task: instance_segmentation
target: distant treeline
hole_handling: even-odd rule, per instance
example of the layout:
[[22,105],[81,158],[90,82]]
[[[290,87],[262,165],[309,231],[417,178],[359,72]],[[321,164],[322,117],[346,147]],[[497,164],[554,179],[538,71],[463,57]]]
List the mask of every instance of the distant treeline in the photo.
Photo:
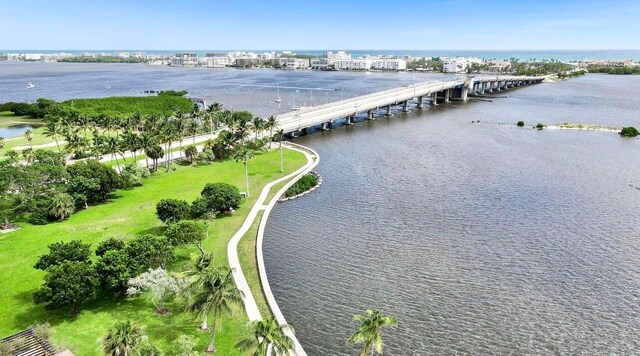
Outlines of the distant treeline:
[[544,75],[554,73],[562,73],[570,71],[573,67],[572,65],[553,60],[551,61],[527,62],[523,62],[516,60],[511,60],[511,69],[514,74],[519,75],[533,76],[538,75]]
[[562,79],[567,78],[577,77],[586,74],[586,71],[582,70],[578,71],[570,72],[563,72],[558,74],[558,77]]
[[608,74],[621,75],[640,74],[640,67],[638,66],[633,67],[623,66],[589,66],[588,68],[589,72],[594,73],[603,73]]
[[110,56],[91,57],[87,57],[73,56],[75,57],[64,58],[60,59],[59,62],[82,63],[143,63],[147,61],[145,59],[137,58],[126,58]]
[[40,119],[58,107],[62,108],[66,107],[75,109],[81,113],[91,116],[95,116],[104,115],[116,117],[124,117],[137,113],[141,115],[171,115],[176,109],[186,112],[190,112],[194,105],[189,99],[184,97],[188,91],[171,91],[159,92],[157,96],[126,97],[115,97],[84,99],[75,99],[62,102],[57,102],[49,99],[41,98],[32,103],[24,103],[8,102],[0,105],[0,112],[5,111],[9,111],[18,116],[28,116],[32,118]]

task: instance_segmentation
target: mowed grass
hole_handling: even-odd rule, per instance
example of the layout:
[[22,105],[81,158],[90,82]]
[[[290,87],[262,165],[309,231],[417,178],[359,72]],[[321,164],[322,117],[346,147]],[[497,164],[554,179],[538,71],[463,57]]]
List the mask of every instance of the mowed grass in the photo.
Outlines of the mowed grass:
[[91,115],[97,115],[104,114],[125,117],[135,113],[139,113],[144,116],[161,114],[164,115],[172,115],[175,107],[184,112],[189,112],[193,107],[193,102],[186,97],[169,95],[159,95],[155,96],[129,96],[98,98],[78,99],[74,99],[63,102],[63,105],[73,106],[74,108]]
[[[198,323],[191,314],[183,313],[178,305],[172,305],[172,313],[164,316],[157,315],[151,303],[142,298],[112,300],[107,298],[86,304],[79,316],[71,317],[67,310],[47,311],[40,305],[33,304],[33,292],[41,285],[45,272],[32,268],[39,256],[47,252],[47,245],[56,241],[67,241],[78,239],[91,244],[93,248],[102,240],[111,236],[129,237],[142,234],[161,234],[165,228],[155,215],[155,205],[162,198],[177,198],[191,201],[197,197],[206,183],[215,182],[226,182],[239,187],[244,187],[242,162],[225,161],[206,166],[179,167],[167,173],[158,172],[144,182],[144,186],[129,190],[117,191],[111,201],[77,213],[67,220],[44,226],[37,226],[21,223],[22,229],[8,234],[0,235],[0,291],[0,337],[17,332],[37,322],[47,322],[51,324],[55,342],[74,351],[78,355],[100,355],[100,339],[117,320],[131,320],[144,326],[150,341],[165,348],[181,334],[194,335],[198,340],[197,350],[204,350],[208,341],[208,334],[197,330]],[[210,237],[203,242],[204,249],[213,252],[215,263],[219,265],[227,265],[226,245],[228,241],[242,224],[264,185],[301,167],[307,161],[302,153],[285,149],[285,173],[279,173],[279,154],[276,149],[258,156],[249,162],[250,186],[252,194],[234,214],[217,218],[211,223],[209,231]],[[218,332],[216,344],[219,355],[240,355],[232,346],[245,335],[247,319],[243,307],[239,306],[232,317],[225,317]],[[190,247],[176,250],[177,260],[170,266],[175,272],[188,263],[196,249]],[[261,287],[255,285],[256,279],[251,277],[252,291]],[[243,244],[240,253],[252,253]],[[246,263],[246,255],[241,258]]]
[[[36,150],[38,145],[47,144],[55,141],[43,135],[44,129],[42,121],[23,116],[17,116],[10,112],[0,112],[0,128],[4,127],[4,128],[16,125],[30,125],[34,127],[33,132],[33,139],[31,143]],[[4,137],[5,145],[0,151],[0,157],[4,157],[10,150],[14,150],[18,147],[23,146],[27,149],[30,145],[29,141],[22,134],[9,137]],[[44,149],[58,149],[54,146],[52,147],[42,148]],[[21,153],[20,148],[16,152]]]

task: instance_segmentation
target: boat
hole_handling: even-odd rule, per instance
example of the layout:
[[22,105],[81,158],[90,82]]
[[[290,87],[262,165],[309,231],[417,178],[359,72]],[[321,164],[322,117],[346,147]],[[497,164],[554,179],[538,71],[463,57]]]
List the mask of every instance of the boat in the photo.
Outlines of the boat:
[[26,87],[28,88],[26,89],[31,89],[35,87],[35,86],[32,82],[28,82]]
[[111,87],[112,86],[108,85],[104,87],[108,90],[112,89],[111,88]]
[[282,101],[279,94],[279,83],[277,83],[277,96],[275,100],[273,100],[277,103],[280,103]]

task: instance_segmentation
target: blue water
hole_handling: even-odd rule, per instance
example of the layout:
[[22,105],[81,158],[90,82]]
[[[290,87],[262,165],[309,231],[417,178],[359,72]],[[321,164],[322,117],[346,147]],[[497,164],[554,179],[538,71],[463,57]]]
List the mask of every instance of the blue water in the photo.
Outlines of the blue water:
[[[396,50],[392,49],[386,50],[348,50],[353,56],[374,55],[381,54],[401,56],[426,57],[461,56],[468,56],[489,59],[505,59],[516,58],[521,60],[538,59],[551,59],[563,61],[579,61],[589,59],[603,59],[620,60],[631,59],[635,61],[640,61],[640,50],[636,49],[622,50]],[[84,52],[103,52],[112,53],[118,51],[138,51],[150,53],[167,55],[185,51],[194,52],[199,56],[203,56],[207,53],[218,52],[225,53],[232,50],[225,49],[207,50],[145,50],[141,49],[129,50],[119,50],[115,49],[99,50],[66,49],[52,50],[20,50],[0,49],[0,53],[57,53],[62,52],[78,54]],[[328,50],[318,50],[298,49],[291,52],[301,54],[324,55]],[[243,51],[259,53],[283,50],[275,50],[254,49]]]

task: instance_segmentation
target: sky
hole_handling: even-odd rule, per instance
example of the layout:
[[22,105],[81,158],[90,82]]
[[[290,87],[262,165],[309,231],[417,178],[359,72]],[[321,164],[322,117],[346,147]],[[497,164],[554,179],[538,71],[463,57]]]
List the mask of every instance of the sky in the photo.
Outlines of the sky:
[[273,1],[209,0],[0,0],[0,49],[47,50],[64,49],[179,50],[234,49],[259,50],[306,49],[310,50],[333,49],[400,49],[404,50],[457,49],[481,50],[640,49],[640,0],[527,1],[429,0],[344,1],[324,0]]

